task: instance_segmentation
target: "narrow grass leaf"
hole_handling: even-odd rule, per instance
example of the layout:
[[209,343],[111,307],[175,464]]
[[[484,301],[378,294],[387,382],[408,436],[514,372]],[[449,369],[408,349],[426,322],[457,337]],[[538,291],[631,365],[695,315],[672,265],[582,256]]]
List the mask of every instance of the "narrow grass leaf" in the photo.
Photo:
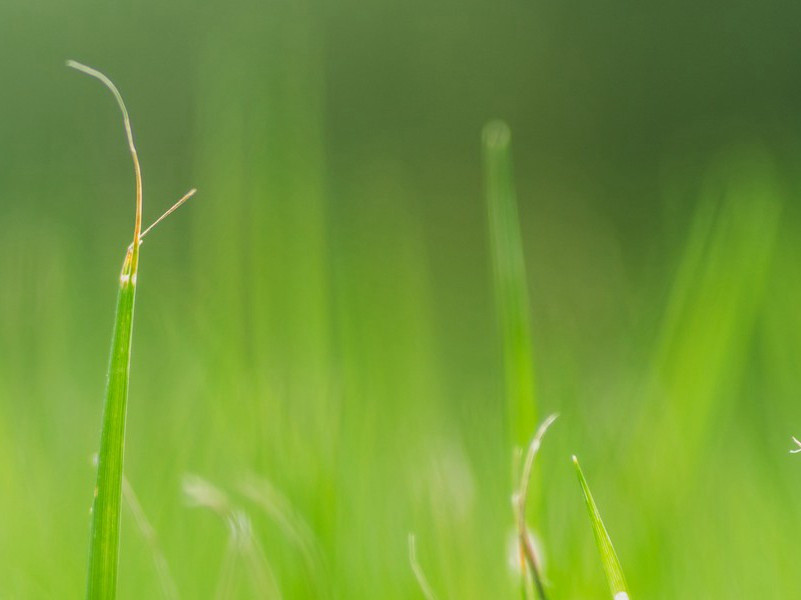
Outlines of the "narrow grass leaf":
[[133,239],[126,252],[119,278],[119,287],[108,374],[106,397],[103,414],[100,447],[97,459],[97,476],[92,510],[87,587],[87,598],[91,600],[111,600],[116,596],[122,496],[125,428],[130,370],[131,343],[140,245],[144,235],[195,194],[194,189],[189,192],[142,233],[142,177],[128,112],[121,95],[113,82],[101,72],[70,59],[66,65],[99,80],[111,91],[122,114],[126,139],[132,161],[135,178],[135,215]]
[[141,228],[142,196],[141,174],[127,110],[120,94],[115,85],[102,73],[74,61],[68,61],[67,65],[100,80],[113,94],[122,113],[127,141],[133,162],[136,184],[136,208],[133,241],[126,253],[119,280],[119,288],[108,375],[107,390],[103,416],[100,447],[97,464],[97,478],[92,509],[87,595],[90,600],[109,600],[115,597],[117,580],[125,426],[129,379],[132,331]]
[[621,566],[610,537],[603,522],[579,463],[577,457],[572,457],[585,499],[588,512],[606,577],[614,600],[628,600],[629,596],[625,580]]
[[530,432],[536,428],[536,407],[532,347],[529,313],[529,301],[516,195],[514,186],[510,153],[510,130],[504,122],[494,121],[485,125],[482,138],[485,181],[495,298],[502,338],[508,420],[507,428],[513,447],[526,448]]

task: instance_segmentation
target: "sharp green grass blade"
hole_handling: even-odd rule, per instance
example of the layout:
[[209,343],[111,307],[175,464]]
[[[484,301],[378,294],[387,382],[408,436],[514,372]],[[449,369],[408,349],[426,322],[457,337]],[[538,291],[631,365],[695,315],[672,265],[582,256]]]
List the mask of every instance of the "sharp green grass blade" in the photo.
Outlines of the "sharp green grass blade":
[[484,166],[495,296],[502,338],[508,417],[507,428],[514,447],[525,448],[531,431],[536,428],[536,405],[527,284],[516,197],[513,181],[510,151],[510,130],[504,122],[494,121],[486,125],[483,132]]
[[115,597],[117,579],[125,428],[133,319],[141,229],[142,195],[141,174],[127,111],[121,96],[112,82],[102,73],[73,61],[67,61],[69,66],[98,79],[112,92],[122,112],[126,135],[133,162],[136,181],[136,209],[133,241],[126,253],[119,280],[119,288],[109,367],[106,398],[103,415],[100,447],[97,464],[97,477],[92,510],[87,595],[89,600],[109,600]]
[[91,600],[111,600],[116,595],[123,479],[124,440],[129,379],[132,332],[139,255],[142,238],[160,222],[195,194],[192,189],[143,232],[142,227],[142,185],[141,172],[128,113],[121,95],[114,84],[105,75],[90,67],[70,60],[66,65],[99,80],[111,91],[121,111],[129,150],[134,168],[135,182],[135,218],[133,240],[127,250],[119,278],[119,288],[108,375],[106,398],[103,414],[100,447],[97,462],[97,476],[92,511],[87,590],[87,598]]
[[100,448],[97,467],[97,481],[92,509],[92,517],[87,599],[107,599],[115,597],[119,544],[120,516],[124,442],[135,290],[135,271],[132,272],[133,256],[132,252],[127,255],[121,275],[112,345],[107,392],[103,418]]
[[629,596],[622,569],[611,540],[599,512],[578,461],[577,457],[573,456],[573,461],[575,465],[586,503],[594,534],[608,583],[614,600],[628,600]]

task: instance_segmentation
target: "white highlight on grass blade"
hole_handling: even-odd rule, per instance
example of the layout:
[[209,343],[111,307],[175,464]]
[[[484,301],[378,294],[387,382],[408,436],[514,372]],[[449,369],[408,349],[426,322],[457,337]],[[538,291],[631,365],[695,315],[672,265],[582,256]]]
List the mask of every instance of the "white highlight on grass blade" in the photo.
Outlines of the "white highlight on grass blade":
[[188,474],[184,476],[182,488],[187,501],[191,506],[195,506],[208,508],[219,514],[224,515],[231,511],[231,507],[227,495],[209,482],[201,477],[194,475]]
[[793,454],[797,453],[801,453],[801,441],[796,438],[795,436],[791,436],[793,441],[798,447],[798,448],[790,450],[789,453]]
[[414,533],[409,533],[408,537],[409,557],[410,565],[417,581],[426,600],[437,600],[437,597],[429,583],[421,566],[418,561],[416,553],[416,541]]
[[614,600],[629,600],[629,595],[625,592],[619,592],[614,596]]
[[558,414],[550,414],[543,422],[538,429],[528,448],[521,479],[521,485],[519,489],[521,503],[521,508],[525,509],[525,504],[531,472],[535,457],[541,446],[542,439],[549,428],[554,422],[558,418]]

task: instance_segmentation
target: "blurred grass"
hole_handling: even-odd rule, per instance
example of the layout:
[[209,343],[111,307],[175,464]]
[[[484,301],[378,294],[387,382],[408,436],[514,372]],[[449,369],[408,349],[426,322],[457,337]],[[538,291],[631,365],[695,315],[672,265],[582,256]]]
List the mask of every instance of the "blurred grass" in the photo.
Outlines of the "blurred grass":
[[[513,520],[509,497],[500,342],[495,331],[479,130],[488,117],[502,115],[514,130],[516,183],[536,347],[537,390],[542,412],[559,411],[562,419],[542,447],[539,525],[552,598],[604,597],[605,585],[566,456],[580,454],[637,598],[793,597],[798,586],[794,544],[801,532],[799,465],[786,454],[790,433],[798,434],[799,283],[799,99],[797,5],[724,7],[722,2],[592,10],[581,4],[467,1],[458,7],[383,4],[361,5],[149,2],[107,5],[9,2],[0,7],[0,75],[0,106],[0,504],[0,597],[77,598],[82,594],[94,449],[101,401],[119,241],[128,237],[130,174],[113,107],[97,109],[95,91],[61,71],[68,55],[99,66],[123,86],[138,133],[149,222],[190,184],[202,190],[202,200],[147,243],[130,396],[126,474],[156,532],[183,598],[206,598],[217,588],[230,534],[213,512],[188,509],[179,488],[186,472],[215,483],[248,518],[285,598],[310,597],[307,559],[242,485],[266,479],[313,534],[326,584],[335,598],[409,598],[419,592],[407,558],[407,532],[415,531],[419,559],[440,598],[513,597],[517,579],[507,564]],[[123,511],[120,598],[159,598],[151,550]],[[247,571],[239,567],[238,597],[249,597]]]
[[495,302],[502,342],[503,365],[505,374],[505,396],[507,407],[506,429],[509,441],[508,449],[524,449],[536,426],[537,415],[528,287],[519,220],[510,146],[511,134],[507,125],[500,121],[492,121],[485,126],[482,134],[490,245],[493,270],[492,287],[495,293]]

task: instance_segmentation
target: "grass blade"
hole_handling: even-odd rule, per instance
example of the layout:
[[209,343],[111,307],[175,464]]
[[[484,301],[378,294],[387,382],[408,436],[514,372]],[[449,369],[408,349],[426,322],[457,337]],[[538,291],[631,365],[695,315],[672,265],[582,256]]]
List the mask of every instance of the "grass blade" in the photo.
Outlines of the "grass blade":
[[[522,569],[525,575],[526,567],[533,580],[539,600],[547,600],[540,561],[526,523],[526,507],[528,496],[528,490],[535,458],[540,449],[543,437],[558,415],[552,414],[541,424],[531,441],[528,448],[522,470],[519,486],[513,497],[513,504],[516,515]],[[527,597],[526,586],[526,578],[524,574],[523,581],[523,597]]]
[[126,253],[119,280],[119,288],[109,367],[106,398],[104,409],[92,513],[87,591],[87,599],[109,600],[115,597],[117,580],[125,427],[130,366],[131,343],[142,216],[142,190],[141,173],[126,106],[116,86],[102,73],[74,61],[68,61],[67,65],[99,80],[112,92],[122,113],[126,136],[133,163],[136,183],[136,208],[133,241]]
[[142,238],[165,218],[195,194],[196,190],[192,189],[142,233],[142,182],[140,166],[127,110],[121,95],[111,80],[99,71],[70,59],[68,66],[97,79],[112,92],[122,114],[127,143],[132,160],[135,178],[135,217],[133,239],[126,252],[119,279],[119,287],[108,374],[106,397],[103,414],[100,447],[97,462],[97,477],[91,513],[92,517],[87,588],[87,599],[111,600],[116,594],[123,479],[124,441],[130,366],[131,344],[139,255]]
[[115,597],[118,561],[121,499],[125,426],[130,366],[130,358],[134,305],[136,288],[133,252],[128,252],[122,268],[113,336],[106,397],[97,467],[97,478],[92,509],[92,517],[87,595],[89,599],[109,599]]
[[625,580],[621,566],[610,537],[603,522],[579,463],[577,457],[572,457],[585,499],[594,534],[608,583],[614,600],[628,600],[629,596]]
[[530,432],[536,428],[536,406],[528,293],[515,190],[513,183],[510,149],[510,130],[504,122],[494,121],[486,125],[483,132],[484,165],[495,295],[502,339],[507,403],[508,431],[513,447],[526,448]]
[[437,597],[432,588],[417,558],[416,549],[416,539],[414,533],[409,533],[408,537],[409,557],[409,562],[417,582],[423,595],[426,600],[437,600]]

